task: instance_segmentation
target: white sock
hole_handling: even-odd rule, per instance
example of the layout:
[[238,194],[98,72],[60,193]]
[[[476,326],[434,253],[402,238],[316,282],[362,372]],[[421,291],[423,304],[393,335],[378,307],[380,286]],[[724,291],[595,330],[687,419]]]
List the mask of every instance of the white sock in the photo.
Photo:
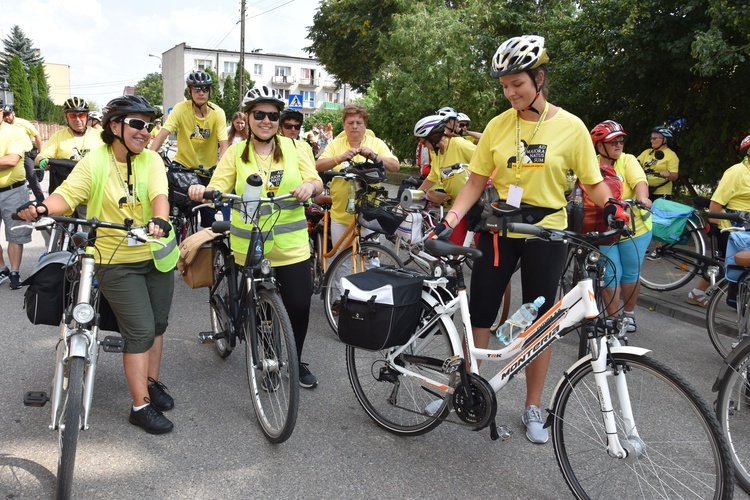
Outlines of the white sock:
[[705,294],[706,293],[702,290],[695,288],[692,291],[693,296],[695,297],[700,296]]
[[630,316],[634,316],[634,310],[632,311],[627,311],[623,310],[623,314],[626,315]]
[[135,406],[133,406],[133,410],[136,411],[138,411],[144,408],[149,404],[151,403],[148,403],[137,407]]

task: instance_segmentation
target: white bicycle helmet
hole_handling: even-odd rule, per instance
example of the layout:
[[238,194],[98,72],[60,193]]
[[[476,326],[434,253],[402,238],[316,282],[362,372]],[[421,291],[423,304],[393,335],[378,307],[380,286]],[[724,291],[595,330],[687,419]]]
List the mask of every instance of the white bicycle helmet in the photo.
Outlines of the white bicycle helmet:
[[276,90],[266,86],[259,86],[248,90],[243,99],[242,108],[244,112],[248,112],[254,105],[262,103],[270,103],[276,106],[280,112],[285,108],[286,103],[279,95]]
[[100,122],[104,121],[103,120],[103,115],[101,112],[95,111],[90,111],[88,115],[90,119],[98,120]]
[[497,50],[492,60],[492,66],[490,72],[491,77],[498,77],[506,75],[515,74],[530,70],[549,62],[549,58],[544,45],[545,41],[544,37],[532,35],[522,35],[524,36],[510,38],[501,44]]
[[457,121],[460,122],[470,122],[471,120],[469,117],[469,116],[464,113],[459,112],[457,116]]
[[438,115],[442,117],[446,120],[453,119],[457,118],[458,114],[454,108],[445,106],[439,109],[436,113],[436,115]]
[[422,118],[415,124],[414,131],[414,137],[426,137],[430,135],[443,132],[445,128],[446,123],[443,116],[437,114],[435,115],[430,115]]

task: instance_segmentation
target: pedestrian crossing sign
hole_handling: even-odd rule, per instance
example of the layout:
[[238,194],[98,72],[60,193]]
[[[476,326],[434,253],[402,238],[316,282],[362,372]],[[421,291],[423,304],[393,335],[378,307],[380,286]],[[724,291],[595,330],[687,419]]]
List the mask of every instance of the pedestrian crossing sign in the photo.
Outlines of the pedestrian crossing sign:
[[288,100],[288,107],[292,109],[302,109],[302,95],[300,94],[290,94]]

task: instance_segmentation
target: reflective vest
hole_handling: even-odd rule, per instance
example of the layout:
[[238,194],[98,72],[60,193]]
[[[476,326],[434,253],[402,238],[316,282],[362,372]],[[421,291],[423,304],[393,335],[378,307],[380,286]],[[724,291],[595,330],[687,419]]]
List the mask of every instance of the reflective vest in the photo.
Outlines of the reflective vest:
[[[110,146],[103,146],[90,151],[91,181],[91,189],[88,201],[87,216],[91,218],[98,217],[101,211],[105,186],[108,178],[111,161]],[[135,182],[134,188],[138,199],[142,204],[143,217],[147,221],[152,218],[152,208],[148,193],[148,181],[151,162],[148,157],[153,152],[145,152],[132,158],[132,165]],[[153,242],[149,246],[155,266],[160,272],[171,272],[175,267],[180,254],[176,241],[174,228],[172,227],[169,236],[160,239],[166,246]]]
[[[290,197],[275,204],[262,204],[259,210],[259,226],[261,230],[261,237],[264,242],[264,254],[268,254],[275,244],[280,248],[293,248],[307,245],[309,239],[304,209],[298,200]],[[297,151],[295,142],[289,138],[279,137],[284,164],[282,178],[276,195],[289,193],[303,182],[299,168]],[[231,212],[230,244],[233,251],[247,256],[252,227],[252,223],[245,221],[241,210],[243,206],[238,204]],[[235,192],[239,195],[243,194],[247,177],[254,173],[260,173],[252,150],[247,163],[241,159],[242,148],[236,147],[236,171]],[[264,185],[261,196],[266,197],[268,186]]]

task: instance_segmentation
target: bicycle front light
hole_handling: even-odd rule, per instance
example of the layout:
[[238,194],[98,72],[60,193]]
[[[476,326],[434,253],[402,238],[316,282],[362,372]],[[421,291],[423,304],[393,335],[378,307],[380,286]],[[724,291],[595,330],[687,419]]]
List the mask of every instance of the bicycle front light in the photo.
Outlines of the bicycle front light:
[[271,265],[270,260],[266,259],[263,259],[260,266],[261,274],[265,276],[270,275],[271,271]]
[[600,253],[596,251],[592,251],[587,257],[587,263],[592,265],[597,263],[602,255]]
[[93,320],[95,313],[94,309],[91,304],[85,303],[79,303],[74,307],[73,312],[73,318],[80,324],[85,324],[89,323]]

